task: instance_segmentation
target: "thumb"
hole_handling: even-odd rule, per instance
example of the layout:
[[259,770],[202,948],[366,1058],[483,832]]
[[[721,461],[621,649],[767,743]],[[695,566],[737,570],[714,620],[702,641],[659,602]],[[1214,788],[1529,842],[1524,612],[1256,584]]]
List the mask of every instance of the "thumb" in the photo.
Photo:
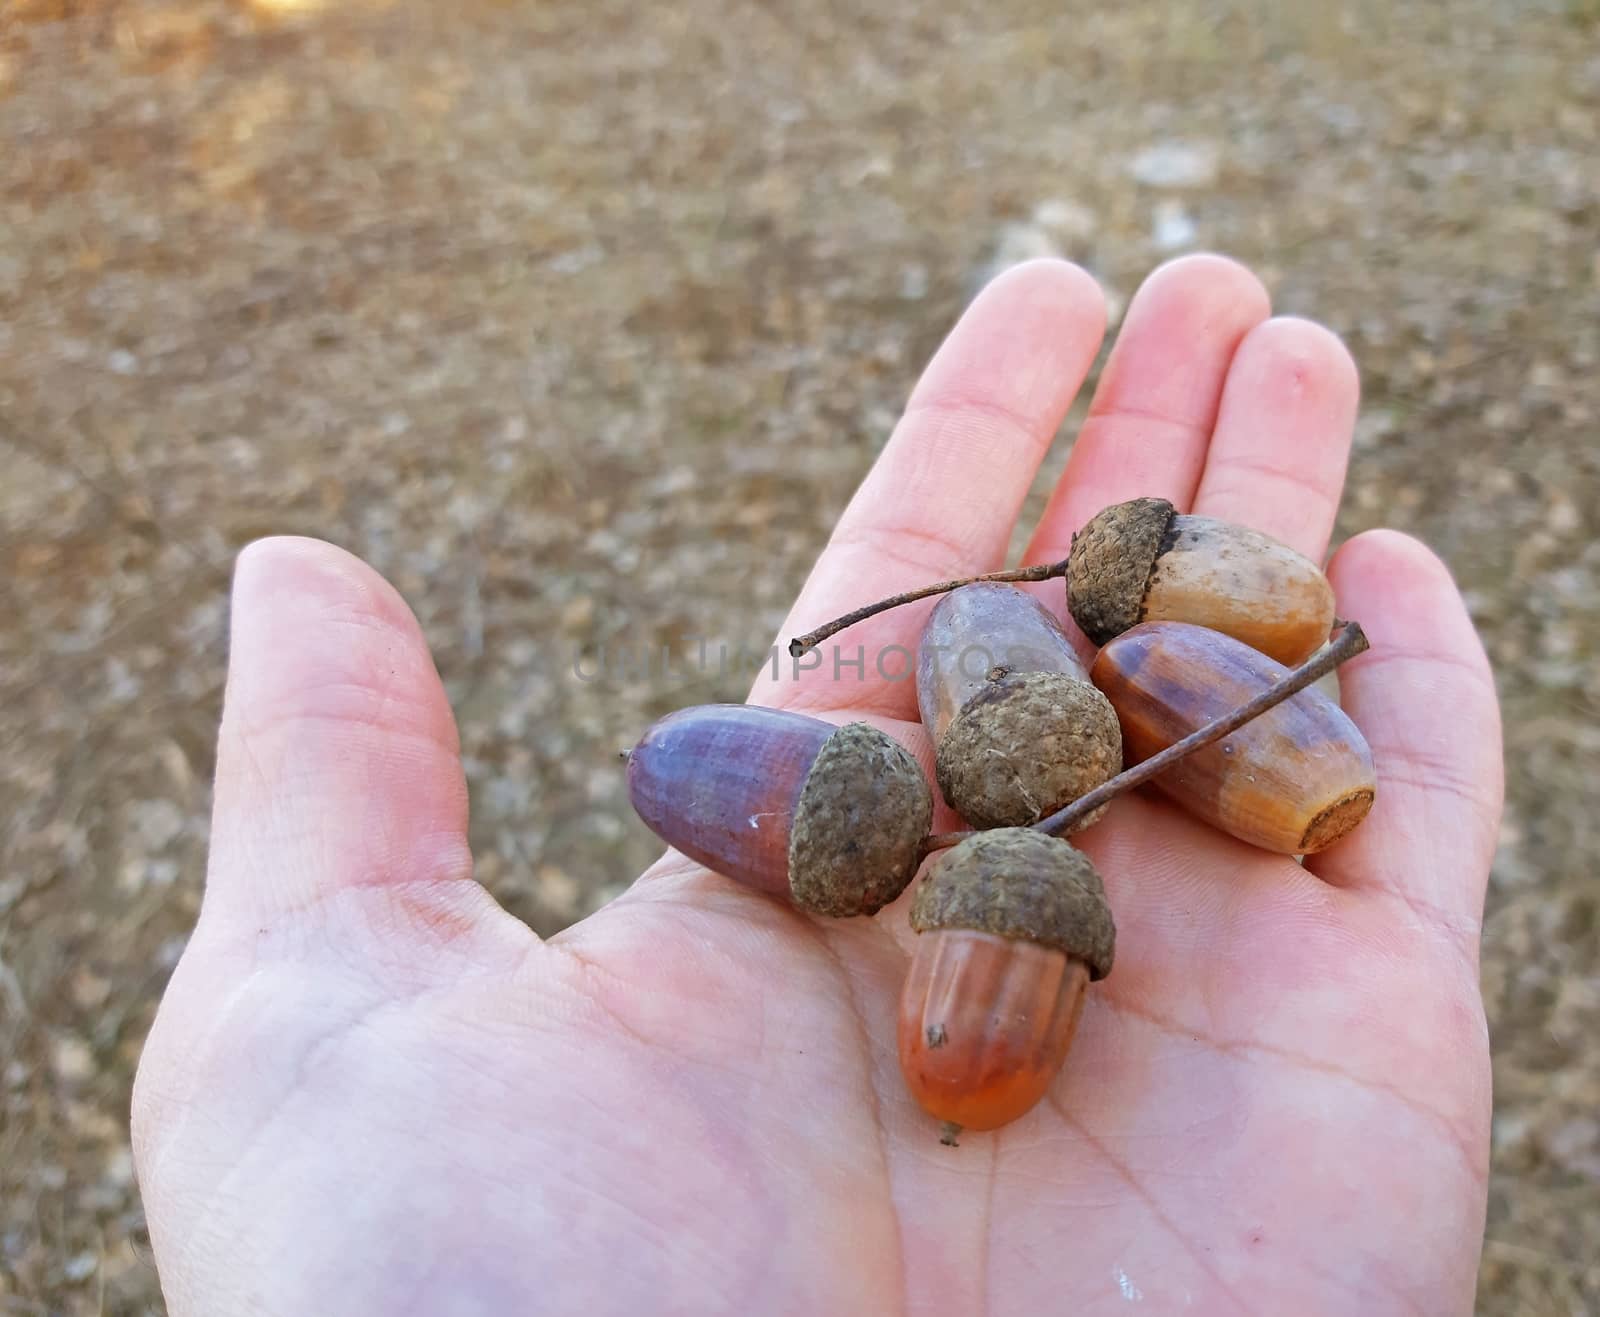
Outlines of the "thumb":
[[205,917],[243,929],[319,913],[331,901],[359,888],[460,882],[470,878],[471,862],[466,840],[467,796],[454,720],[419,626],[399,594],[366,564],[344,551],[317,540],[275,537],[248,546],[238,560],[234,579],[229,670],[219,744]]

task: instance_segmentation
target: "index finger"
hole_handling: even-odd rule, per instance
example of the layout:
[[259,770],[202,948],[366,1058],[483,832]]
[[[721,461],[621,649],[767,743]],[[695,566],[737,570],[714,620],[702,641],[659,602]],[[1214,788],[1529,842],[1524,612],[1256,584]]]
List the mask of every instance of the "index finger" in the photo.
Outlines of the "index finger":
[[[964,314],[924,372],[890,441],[852,499],[785,624],[782,640],[860,605],[912,587],[998,567],[1027,491],[1098,350],[1105,326],[1105,297],[1086,271],[1063,261],[1036,261],[1015,267],[992,280]],[[932,602],[891,611],[863,623],[806,657],[800,670],[782,665],[776,679],[766,670],[752,692],[752,702],[812,712],[859,710],[893,718],[916,718],[915,682],[902,679]]]

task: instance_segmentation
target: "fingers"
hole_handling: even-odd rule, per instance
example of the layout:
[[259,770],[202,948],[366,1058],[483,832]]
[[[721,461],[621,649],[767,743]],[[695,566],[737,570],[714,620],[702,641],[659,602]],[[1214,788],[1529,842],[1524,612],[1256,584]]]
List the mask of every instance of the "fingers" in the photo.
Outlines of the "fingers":
[[1256,528],[1320,561],[1327,547],[1342,489],[1359,397],[1356,365],[1340,339],[1326,328],[1302,319],[1283,317],[1262,322],[1244,338],[1229,369],[1218,416],[1192,511]]
[[1187,510],[1199,481],[1229,367],[1240,341],[1269,314],[1269,296],[1254,275],[1237,263],[1215,255],[1185,257],[1161,267],[1144,282],[1133,300],[1064,473],[1035,532],[1025,562],[1058,560],[1068,549],[1072,534],[1104,506],[1140,496],[1163,496]]
[[[904,589],[1000,566],[1017,513],[1039,466],[1098,350],[1105,324],[1104,296],[1087,273],[1062,261],[1038,261],[1015,267],[993,280],[965,313],[923,374],[889,443],[849,505],[786,623],[779,645],[851,608]],[[901,608],[853,628],[812,655],[818,666],[796,678],[786,659],[780,680],[763,679],[752,694],[753,700],[814,711],[848,706],[867,707],[887,717],[915,717],[914,682],[887,679],[875,659],[894,645],[913,650],[931,603]],[[860,646],[866,654],[864,673],[831,665],[833,653],[854,657]],[[905,658],[896,656],[888,671],[901,673]]]
[[1338,886],[1400,898],[1421,920],[1476,936],[1500,818],[1503,784],[1498,704],[1486,656],[1447,569],[1425,546],[1397,532],[1375,531],[1354,538],[1337,553],[1329,567],[1340,614],[1361,621],[1373,648],[1341,669],[1342,702],[1370,743],[1377,771],[1377,800],[1365,823],[1336,847],[1307,859],[1307,869]]
[[396,591],[367,565],[340,549],[311,539],[262,540],[243,551],[235,572],[229,674],[219,744],[211,852],[205,907],[206,916],[264,928],[277,919],[315,907],[344,888],[464,879],[471,874],[466,838],[467,798],[453,717],[418,624]]

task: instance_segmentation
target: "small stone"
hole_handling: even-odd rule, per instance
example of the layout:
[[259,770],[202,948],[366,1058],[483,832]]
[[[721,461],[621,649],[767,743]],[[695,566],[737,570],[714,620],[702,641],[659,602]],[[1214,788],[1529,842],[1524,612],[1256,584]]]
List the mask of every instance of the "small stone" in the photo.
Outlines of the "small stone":
[[1101,285],[1106,304],[1107,328],[1114,328],[1120,324],[1126,309],[1127,302],[1126,295],[1101,279]]
[[186,795],[193,788],[195,781],[194,767],[183,749],[174,739],[168,738],[157,747],[157,756],[177,791]]
[[180,935],[165,939],[158,948],[155,957],[155,963],[159,968],[169,971],[176,967],[187,945],[187,935]]
[[595,612],[593,596],[583,595],[570,600],[563,608],[561,614],[561,622],[564,628],[575,631],[587,630],[592,624]]
[[615,843],[623,834],[623,825],[620,819],[610,814],[592,815],[586,822],[584,830],[587,835],[606,843]]
[[130,814],[144,846],[150,850],[159,850],[165,847],[182,832],[185,821],[183,813],[175,803],[165,798],[134,802],[130,807]]
[[663,495],[683,494],[694,490],[699,482],[699,477],[693,466],[681,465],[670,469],[651,482],[655,491]]
[[577,274],[605,260],[605,250],[597,244],[589,243],[562,252],[545,261],[546,267],[554,273],[565,275]]
[[1059,245],[1052,235],[1037,224],[1014,222],[1003,225],[998,233],[994,249],[993,263],[1001,268],[1035,259],[1058,257],[1062,254]]
[[1549,1133],[1544,1140],[1545,1149],[1552,1160],[1566,1170],[1600,1180],[1600,1122],[1588,1117],[1580,1117],[1565,1122]]
[[95,1074],[96,1065],[92,1049],[81,1039],[71,1036],[64,1036],[56,1040],[52,1054],[53,1069],[60,1080],[69,1084],[83,1083]]
[[1541,360],[1534,363],[1528,375],[1528,387],[1541,392],[1554,394],[1560,392],[1565,385],[1565,375],[1561,366],[1555,361]]
[[124,1130],[123,1121],[92,1102],[69,1099],[60,1104],[59,1110],[64,1115],[66,1125],[78,1139],[81,1146],[106,1144],[121,1137]]
[[609,529],[601,528],[592,532],[587,538],[585,547],[598,556],[609,561],[619,571],[628,572],[638,565],[640,553],[637,548]]
[[1198,229],[1192,217],[1182,204],[1174,200],[1160,202],[1154,209],[1152,225],[1152,240],[1158,251],[1173,252],[1192,247],[1198,236]]
[[81,1283],[93,1275],[98,1268],[99,1263],[97,1254],[85,1250],[73,1256],[64,1263],[62,1269],[65,1279],[72,1284]]
[[74,971],[69,982],[69,991],[74,1004],[84,1011],[94,1011],[103,1006],[109,994],[111,985],[109,980],[81,967]]
[[858,183],[879,179],[892,177],[894,173],[894,161],[888,154],[877,153],[860,162],[855,171],[854,181]]
[[123,660],[114,657],[108,660],[105,667],[105,686],[107,695],[110,700],[117,703],[132,703],[142,693],[142,684]]
[[1398,427],[1398,419],[1393,411],[1382,408],[1372,408],[1362,413],[1356,423],[1353,444],[1359,450],[1367,451],[1377,447],[1385,440],[1395,433]]
[[1584,522],[1577,506],[1571,499],[1562,495],[1558,495],[1552,500],[1546,522],[1548,529],[1559,535],[1569,535],[1579,530]]
[[1491,1130],[1492,1146],[1497,1153],[1516,1148],[1527,1143],[1532,1133],[1532,1123],[1525,1114],[1507,1112],[1496,1115],[1493,1119]]
[[113,1149],[106,1161],[104,1168],[104,1177],[108,1183],[123,1189],[133,1186],[135,1177],[135,1170],[131,1150],[124,1145]]
[[119,349],[111,352],[107,359],[107,366],[113,373],[123,376],[130,376],[138,372],[139,362],[134,354],[125,350]]
[[118,878],[119,887],[128,892],[137,892],[149,887],[167,887],[172,885],[180,874],[179,862],[169,858],[149,859],[136,855],[128,858],[122,866]]
[[1093,211],[1084,206],[1065,199],[1055,198],[1042,201],[1035,207],[1032,217],[1034,224],[1063,243],[1074,244],[1088,243],[1095,235],[1100,224]]
[[582,885],[567,872],[553,865],[540,866],[536,879],[538,896],[542,903],[559,913],[568,914],[575,912],[582,895]]
[[1206,143],[1173,140],[1156,144],[1137,154],[1129,164],[1129,172],[1136,181],[1149,186],[1169,188],[1202,188],[1215,184],[1219,170],[1219,160],[1216,148]]

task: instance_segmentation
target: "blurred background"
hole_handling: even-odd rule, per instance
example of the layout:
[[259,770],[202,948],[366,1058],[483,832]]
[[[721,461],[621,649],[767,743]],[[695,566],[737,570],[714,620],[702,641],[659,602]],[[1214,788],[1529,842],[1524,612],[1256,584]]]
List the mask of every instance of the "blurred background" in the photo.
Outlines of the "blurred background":
[[1453,563],[1495,662],[1506,710],[1511,802],[1489,902],[1482,975],[1495,1043],[1494,1171],[1479,1306],[1491,1315],[1600,1313],[1600,666],[1600,5],[1594,0],[1464,0],[1460,3],[1044,3],[992,0],[933,6],[545,0],[0,0],[0,1261],[0,1314],[160,1314],[126,1139],[129,1086],[142,1038],[199,905],[232,555],[253,536],[290,530],[336,540],[390,575],[422,618],[462,725],[480,877],[511,910],[548,933],[607,900],[659,849],[629,814],[614,756],[654,716],[688,701],[741,698],[747,679],[713,669],[572,677],[572,657],[627,643],[688,647],[703,635],[765,648],[830,525],[882,442],[920,366],[986,273],[1011,260],[1057,252],[1087,264],[1120,303],[1157,261],[1211,247],[1256,265],[1282,310],[1318,317],[1346,335],[1365,374],[1365,399],[1340,532],[1391,523],[1423,536]]

